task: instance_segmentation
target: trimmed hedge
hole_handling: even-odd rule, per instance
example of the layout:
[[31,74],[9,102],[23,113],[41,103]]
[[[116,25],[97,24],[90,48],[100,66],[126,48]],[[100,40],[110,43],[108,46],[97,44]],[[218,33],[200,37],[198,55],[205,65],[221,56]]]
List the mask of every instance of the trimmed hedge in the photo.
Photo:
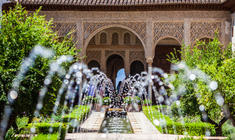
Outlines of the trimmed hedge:
[[104,97],[102,100],[102,104],[105,105],[110,105],[111,104],[111,100],[110,97]]
[[[215,135],[215,130],[214,125],[210,125],[212,124],[202,122],[198,123],[186,123],[184,124],[177,122],[172,121],[168,116],[164,115],[157,110],[156,108],[149,106],[145,106],[144,108],[143,106],[143,111],[146,116],[161,133],[175,134],[175,130],[176,132],[176,134],[183,135],[185,131],[186,132],[191,136],[204,136],[207,130],[211,131],[211,135]],[[166,124],[161,126],[162,125],[156,125],[153,121],[157,119],[158,120],[165,120],[166,122]]]
[[[71,121],[75,119],[79,122],[77,123],[79,123],[84,120],[89,113],[91,109],[91,107],[89,106],[76,106],[71,113],[64,116],[63,118],[63,122],[59,122],[53,123],[47,122],[31,123],[26,127],[26,131],[27,129],[30,133],[30,129],[33,127],[37,128],[36,129],[36,133],[39,134],[56,134],[60,131],[59,130],[61,126],[61,132],[60,139],[64,140],[63,139],[65,138],[66,130],[67,125],[69,125],[69,131],[72,130],[73,130],[73,128],[70,121]],[[49,131],[50,129],[51,127],[53,131],[51,132]],[[44,136],[39,136],[42,137]]]
[[32,138],[32,140],[58,140],[59,134],[40,134]]
[[204,137],[198,138],[189,137],[185,137],[180,139],[181,140],[207,140],[203,138]]
[[89,113],[91,109],[91,107],[89,106],[84,106],[80,105],[82,106],[75,107],[71,113],[64,116],[63,117],[63,122],[66,122],[67,123],[72,120],[75,119],[79,122],[83,121],[87,116]]
[[[39,134],[54,134],[58,133],[60,128],[61,128],[60,139],[64,140],[63,139],[65,138],[66,131],[66,127],[65,124],[61,123],[52,123],[43,122],[39,123],[32,123],[28,124],[28,127],[27,128],[29,132],[31,128],[34,127],[36,128],[36,133]],[[50,132],[50,128],[54,129],[52,130],[54,131]]]

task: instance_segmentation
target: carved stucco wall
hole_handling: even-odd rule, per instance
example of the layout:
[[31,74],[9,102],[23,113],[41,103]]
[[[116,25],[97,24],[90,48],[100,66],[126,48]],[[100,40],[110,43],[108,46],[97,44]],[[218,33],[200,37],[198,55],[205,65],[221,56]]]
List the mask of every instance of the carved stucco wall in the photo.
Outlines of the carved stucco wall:
[[146,65],[145,56],[143,51],[130,51],[129,58],[129,63],[131,66],[131,63],[137,60],[143,63],[145,67]]
[[168,37],[171,37],[175,39],[180,43],[184,42],[183,41],[184,35],[184,22],[157,22],[155,23],[154,24],[154,42],[155,46],[161,39]]
[[76,41],[78,37],[77,34],[77,27],[76,23],[54,23],[53,26],[54,26],[53,29],[55,31],[57,31],[59,36],[61,37],[65,36],[69,33],[72,32],[73,40]]
[[[191,44],[195,42],[195,40],[204,37],[214,37],[215,30],[219,30],[219,37],[221,42],[227,44],[231,39],[231,33],[225,33],[226,28],[230,30],[230,24],[227,28],[225,23],[231,21],[230,13],[227,11],[160,11],[122,12],[118,12],[114,11],[110,12],[82,11],[43,11],[42,14],[46,14],[48,19],[53,18],[57,25],[58,26],[54,29],[59,31],[59,35],[63,35],[67,33],[72,29],[76,29],[76,39],[78,42],[79,46],[82,50],[86,50],[87,45],[86,42],[88,42],[91,37],[101,30],[111,27],[126,27],[125,29],[135,33],[139,38],[142,42],[145,48],[145,53],[141,53],[141,59],[145,61],[146,58],[151,57],[153,51],[157,42],[166,37],[171,37],[175,39],[180,43],[186,42],[187,44]],[[99,64],[101,59],[105,57],[106,53],[92,53],[86,58],[91,57],[97,60],[99,57]],[[135,55],[131,55],[131,50],[126,57],[128,57],[128,61],[130,64]],[[113,50],[110,55],[114,53],[120,53]],[[140,59],[140,55],[138,53],[138,58],[136,55],[136,59]],[[127,53],[121,53],[122,56]],[[86,51],[84,53],[86,56]]]
[[123,59],[125,62],[125,51],[119,51],[115,50],[109,51],[111,50],[106,50],[105,53],[105,57],[107,61],[108,57],[109,57],[114,54],[120,55]]
[[84,22],[83,25],[83,33],[84,37],[83,38],[85,43],[83,44],[87,45],[87,43],[92,36],[91,35],[100,31],[99,29],[103,29],[110,27],[121,27],[125,28],[126,27],[134,31],[139,38],[142,42],[145,47],[146,39],[146,23],[144,22]]
[[100,65],[101,63],[101,51],[97,50],[92,50],[94,51],[87,51],[86,62],[88,63],[93,60],[96,60]]
[[222,32],[221,27],[222,23],[220,22],[201,22],[197,21],[199,22],[192,22],[190,28],[190,34],[191,38],[190,39],[192,44],[195,43],[196,40],[199,39],[206,37],[209,38],[214,38],[215,33],[216,31],[218,32],[218,36],[221,41],[222,41],[222,35],[221,37],[223,30]]

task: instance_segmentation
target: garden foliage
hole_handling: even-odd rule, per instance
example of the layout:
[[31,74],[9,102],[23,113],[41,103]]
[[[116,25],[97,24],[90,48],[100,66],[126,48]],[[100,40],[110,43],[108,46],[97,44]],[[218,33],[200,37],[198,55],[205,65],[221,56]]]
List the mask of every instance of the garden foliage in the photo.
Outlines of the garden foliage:
[[[199,70],[208,75],[211,81],[216,81],[218,86],[217,90],[212,90],[208,88],[208,83],[201,79],[196,77],[196,80],[189,80],[185,75],[185,71],[181,70],[177,73],[173,74],[176,80],[172,83],[176,89],[173,90],[177,91],[184,89],[180,95],[176,95],[181,98],[180,99],[181,104],[180,107],[182,109],[183,115],[201,115],[202,117],[202,112],[200,112],[199,107],[200,105],[205,108],[205,112],[208,116],[206,120],[202,118],[202,121],[206,121],[214,125],[215,125],[217,135],[222,135],[222,125],[229,119],[233,120],[233,124],[235,118],[234,114],[235,106],[235,85],[235,58],[232,56],[231,45],[224,48],[221,44],[217,36],[213,40],[209,42],[197,42],[197,44],[191,48],[192,47],[187,47],[183,48],[181,52],[182,56],[182,60],[191,70],[195,69]],[[180,63],[179,59],[176,59],[176,55],[173,53],[170,61],[177,64]],[[217,99],[220,98],[220,100]]]
[[[8,104],[7,97],[9,91],[12,87],[12,81],[15,77],[18,70],[24,58],[28,57],[31,50],[37,45],[41,45],[45,47],[53,49],[55,52],[55,56],[50,60],[39,58],[36,61],[34,67],[29,70],[21,83],[19,91],[19,95],[17,99],[13,105],[14,110],[13,114],[13,118],[18,115],[24,115],[32,117],[34,111],[37,103],[39,90],[42,88],[43,82],[47,74],[49,67],[49,63],[57,58],[62,55],[69,55],[76,56],[77,54],[75,44],[72,40],[72,37],[66,36],[61,40],[57,33],[52,30],[54,28],[52,20],[47,21],[45,17],[40,15],[38,10],[34,12],[28,12],[19,5],[15,5],[17,6],[13,9],[8,10],[10,11],[4,11],[0,19],[1,28],[0,29],[0,96],[0,116],[2,116],[3,110],[5,105]],[[57,75],[53,77],[53,81],[49,87],[48,91],[45,97],[45,101],[42,110],[41,114],[45,116],[50,114],[54,105],[55,99],[62,81],[60,76]]]
[[[175,122],[169,117],[165,115],[164,115],[160,112],[154,107],[150,106],[145,106],[144,108],[143,106],[143,111],[146,116],[161,133],[172,134],[184,135],[185,133],[185,132],[189,134],[187,135],[194,136],[205,136],[207,130],[211,132],[211,135],[215,135],[215,130],[214,125],[212,125],[208,123],[201,122],[191,123],[187,123]],[[156,124],[155,120],[159,121],[159,124]]]

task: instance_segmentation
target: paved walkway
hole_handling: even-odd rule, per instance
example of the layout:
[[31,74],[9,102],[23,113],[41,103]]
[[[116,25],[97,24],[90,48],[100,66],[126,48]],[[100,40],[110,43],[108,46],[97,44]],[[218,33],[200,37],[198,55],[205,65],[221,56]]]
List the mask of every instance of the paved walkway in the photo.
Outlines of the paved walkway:
[[[128,112],[127,116],[128,116],[134,132],[134,134],[123,134],[111,133],[107,134],[103,133],[98,133],[98,129],[99,130],[104,118],[104,112],[93,112],[90,116],[81,126],[82,133],[70,133],[66,134],[65,140],[180,140],[178,139],[185,137],[181,135],[176,135],[162,134],[158,131],[146,117],[142,112]],[[226,138],[222,137],[205,137],[206,139],[211,140],[222,140]]]
[[130,121],[132,127],[135,134],[160,134],[160,133],[152,124],[144,114],[143,112],[128,112],[127,115]]
[[101,125],[104,118],[104,112],[92,112],[88,119],[80,126],[81,130],[81,132],[98,132],[98,129],[99,131]]
[[[78,134],[74,133],[76,134],[68,134],[70,135],[66,136],[66,140],[179,140],[186,136],[178,135],[160,134],[117,134],[109,133],[111,134],[93,133],[82,133]],[[224,140],[227,138],[223,137],[204,137],[205,139],[212,140]]]

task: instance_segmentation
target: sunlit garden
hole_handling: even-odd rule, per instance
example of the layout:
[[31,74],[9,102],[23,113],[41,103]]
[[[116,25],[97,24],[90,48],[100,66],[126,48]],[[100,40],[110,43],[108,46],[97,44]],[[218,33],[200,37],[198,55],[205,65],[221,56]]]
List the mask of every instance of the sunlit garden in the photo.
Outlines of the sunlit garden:
[[[1,123],[0,132],[0,140],[19,140],[24,139],[41,140],[74,139],[78,138],[83,139],[89,139],[88,135],[96,133],[98,138],[103,139],[112,139],[108,136],[114,133],[131,135],[127,139],[142,132],[149,131],[148,136],[153,138],[159,135],[159,139],[173,135],[172,139],[189,140],[198,139],[202,140],[207,139],[219,139],[235,140],[235,61],[234,54],[231,43],[227,46],[223,46],[218,37],[219,31],[215,34],[213,39],[205,41],[197,41],[193,46],[186,46],[185,44],[181,50],[176,50],[168,55],[168,60],[171,64],[171,73],[165,73],[162,69],[154,67],[149,71],[125,77],[117,89],[107,75],[97,68],[93,68],[89,69],[86,65],[82,63],[86,56],[80,56],[81,49],[76,48],[77,43],[73,39],[73,31],[62,38],[54,30],[53,20],[46,20],[45,16],[40,15],[40,9],[34,12],[28,12],[18,4],[15,8],[4,12],[0,19],[0,119]],[[177,54],[182,54],[179,58]]]

